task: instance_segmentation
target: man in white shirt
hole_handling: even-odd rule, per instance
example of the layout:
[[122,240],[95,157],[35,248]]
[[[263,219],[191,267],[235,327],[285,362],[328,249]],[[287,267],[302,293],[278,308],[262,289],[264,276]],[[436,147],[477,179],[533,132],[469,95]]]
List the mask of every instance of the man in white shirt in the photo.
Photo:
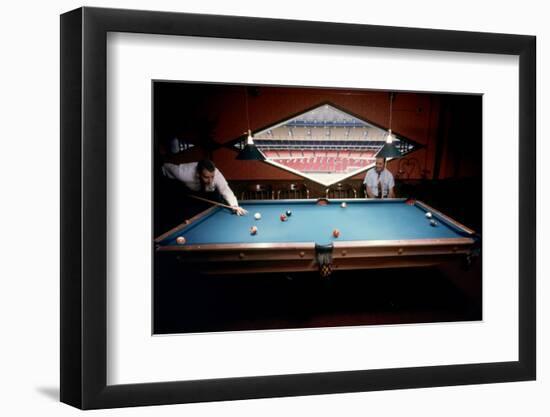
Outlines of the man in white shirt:
[[211,193],[218,192],[237,215],[244,215],[248,212],[238,205],[238,201],[221,172],[217,169],[212,161],[208,160],[202,160],[198,162],[186,163],[177,165],[169,163],[165,163],[162,167],[163,174],[172,179],[177,179],[183,183],[191,191]]
[[395,185],[393,176],[391,172],[385,168],[386,162],[385,158],[376,158],[375,169],[368,170],[364,180],[367,198],[395,198],[394,187]]

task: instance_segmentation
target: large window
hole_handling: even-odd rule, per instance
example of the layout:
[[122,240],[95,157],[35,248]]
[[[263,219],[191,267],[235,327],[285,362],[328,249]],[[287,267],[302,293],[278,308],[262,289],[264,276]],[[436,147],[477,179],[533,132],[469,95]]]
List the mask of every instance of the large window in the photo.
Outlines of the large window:
[[[364,171],[373,166],[376,153],[383,147],[388,131],[347,113],[343,110],[327,103],[307,111],[290,119],[286,120],[255,133],[253,137],[255,144],[266,157],[267,162],[288,170],[325,185],[330,185]],[[394,145],[404,154],[415,150],[415,144],[398,136],[394,136]]]

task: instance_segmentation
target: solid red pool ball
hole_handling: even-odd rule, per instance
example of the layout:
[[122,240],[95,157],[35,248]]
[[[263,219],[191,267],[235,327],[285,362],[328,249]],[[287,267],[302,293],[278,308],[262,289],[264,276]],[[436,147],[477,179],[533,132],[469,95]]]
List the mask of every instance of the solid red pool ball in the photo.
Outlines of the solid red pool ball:
[[340,231],[338,229],[334,229],[332,233],[335,238],[338,238],[340,235]]
[[250,229],[250,233],[251,235],[255,235],[257,233],[257,229],[258,230],[256,226],[252,226]]
[[283,221],[283,222],[287,220],[287,216],[285,214],[281,214],[280,216],[280,220]]
[[185,237],[181,236],[179,236],[178,238],[177,236],[176,242],[181,245],[185,244],[186,242],[186,241]]

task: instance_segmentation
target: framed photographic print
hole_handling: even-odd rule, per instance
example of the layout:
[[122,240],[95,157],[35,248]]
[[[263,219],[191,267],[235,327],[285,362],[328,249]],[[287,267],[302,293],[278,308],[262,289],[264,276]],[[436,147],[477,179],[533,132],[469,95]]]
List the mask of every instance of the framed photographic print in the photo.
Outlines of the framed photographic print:
[[85,409],[533,380],[536,374],[535,259],[535,37],[528,36],[242,17],[92,8],[82,8],[61,15],[61,401]]

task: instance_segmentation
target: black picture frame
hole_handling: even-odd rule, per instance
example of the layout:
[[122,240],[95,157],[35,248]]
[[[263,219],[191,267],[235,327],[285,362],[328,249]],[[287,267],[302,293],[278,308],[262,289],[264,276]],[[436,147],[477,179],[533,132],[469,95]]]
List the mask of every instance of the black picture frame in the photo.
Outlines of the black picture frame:
[[[536,129],[536,38],[532,36],[287,20],[259,18],[94,8],[84,7],[61,15],[61,309],[61,401],[82,409],[89,409],[320,394],[535,380],[536,376],[536,254]],[[120,32],[328,44],[514,55],[519,56],[519,170],[522,174],[519,179],[519,361],[505,362],[265,376],[118,385],[106,385],[107,365],[106,259],[107,217],[106,193],[107,185],[106,38],[108,32]]]

